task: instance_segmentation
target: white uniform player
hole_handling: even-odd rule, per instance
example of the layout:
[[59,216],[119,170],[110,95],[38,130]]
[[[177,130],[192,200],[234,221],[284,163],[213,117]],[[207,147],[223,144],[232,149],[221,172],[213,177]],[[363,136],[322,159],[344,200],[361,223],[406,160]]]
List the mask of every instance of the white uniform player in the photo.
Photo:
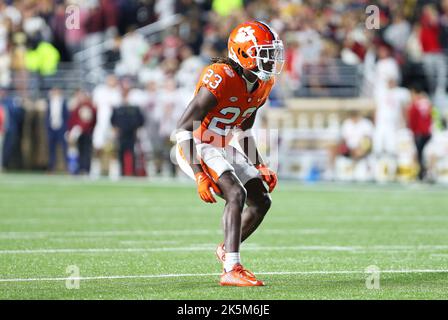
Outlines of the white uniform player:
[[374,129],[373,125],[371,121],[365,118],[360,118],[357,122],[349,118],[344,121],[342,125],[341,132],[342,137],[346,144],[349,149],[355,149],[359,147],[363,140],[366,137],[371,139],[373,134]]
[[[94,150],[94,153],[91,165],[90,176],[91,178],[96,179],[101,175],[101,167],[100,158],[108,144],[112,144],[114,139],[111,122],[112,111],[122,103],[122,94],[116,77],[112,75],[107,77],[106,84],[101,84],[94,89],[93,96],[93,102],[97,109],[97,121],[94,129],[92,142]],[[118,180],[120,173],[119,161],[114,157],[109,163],[109,177],[114,180]]]
[[410,93],[406,88],[396,87],[393,87],[376,92],[375,103],[376,101],[375,121],[376,129],[375,127],[374,142],[374,152],[378,155],[386,154],[391,155],[396,155],[397,145],[397,131],[404,126],[403,111],[406,106],[410,103]]
[[100,85],[95,88],[93,92],[93,102],[97,109],[97,122],[93,134],[93,147],[96,149],[103,149],[107,143],[111,141],[112,138],[111,121],[112,112],[113,108],[117,107],[121,104],[122,98],[120,90],[117,84],[111,81],[117,81],[110,79],[111,84]]
[[434,180],[441,183],[448,183],[448,130],[446,129],[442,131],[438,131],[434,132],[430,141],[424,150],[424,157],[428,166],[428,175]]

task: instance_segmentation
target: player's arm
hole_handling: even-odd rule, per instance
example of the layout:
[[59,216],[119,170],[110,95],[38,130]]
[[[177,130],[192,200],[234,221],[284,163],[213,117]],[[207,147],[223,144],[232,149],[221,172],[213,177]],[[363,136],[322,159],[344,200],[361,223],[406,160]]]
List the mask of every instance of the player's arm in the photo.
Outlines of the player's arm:
[[252,129],[256,118],[256,110],[251,116],[242,123],[240,127],[241,131],[238,132],[236,138],[242,149],[244,153],[255,167],[259,170],[263,180],[268,184],[269,188],[269,192],[272,192],[275,187],[277,183],[277,176],[275,172],[269,169],[258,150]]
[[209,188],[213,188],[216,193],[221,193],[217,186],[207,174],[203,171],[201,166],[198,161],[196,147],[193,137],[194,123],[201,123],[206,116],[217,104],[216,98],[210,91],[203,87],[202,87],[189,104],[179,120],[177,124],[176,137],[177,142],[186,160],[194,172],[198,186],[198,192],[202,200],[206,202],[216,202]]

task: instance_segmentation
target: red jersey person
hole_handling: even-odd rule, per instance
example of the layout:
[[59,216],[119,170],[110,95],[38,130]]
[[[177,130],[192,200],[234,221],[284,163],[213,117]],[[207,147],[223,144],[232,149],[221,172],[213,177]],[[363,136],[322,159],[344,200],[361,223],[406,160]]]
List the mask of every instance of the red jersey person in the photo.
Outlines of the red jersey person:
[[[209,203],[216,203],[214,192],[225,200],[223,219],[224,235],[224,242],[218,246],[216,253],[224,268],[220,281],[220,285],[233,286],[260,286],[265,285],[240,264],[240,243],[245,240],[257,229],[271,205],[270,193],[275,188],[277,181],[277,174],[268,168],[258,151],[251,131],[258,110],[266,101],[274,84],[274,76],[281,72],[284,62],[284,51],[283,44],[276,33],[266,24],[258,21],[251,21],[239,25],[231,32],[228,42],[228,58],[213,58],[213,63],[204,69],[197,84],[195,95],[178,122],[176,137],[177,141],[177,160],[181,169],[196,181],[199,195],[202,200]],[[238,141],[243,152],[239,151],[228,143],[233,138]]]

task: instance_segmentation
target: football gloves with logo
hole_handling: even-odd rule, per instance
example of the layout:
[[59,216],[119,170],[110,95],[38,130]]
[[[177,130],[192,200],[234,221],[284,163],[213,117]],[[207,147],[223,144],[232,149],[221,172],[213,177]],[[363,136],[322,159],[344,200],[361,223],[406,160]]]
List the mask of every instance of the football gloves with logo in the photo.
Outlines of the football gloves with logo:
[[195,174],[195,176],[199,195],[202,200],[208,203],[215,203],[217,202],[211,190],[209,189],[213,189],[213,190],[216,194],[220,194],[222,192],[221,191],[215,182],[204,172],[199,172]]
[[264,182],[265,181],[266,182],[269,188],[269,193],[271,193],[274,189],[277,183],[278,179],[276,173],[265,165],[264,164],[260,164],[255,167],[259,170],[259,171]]

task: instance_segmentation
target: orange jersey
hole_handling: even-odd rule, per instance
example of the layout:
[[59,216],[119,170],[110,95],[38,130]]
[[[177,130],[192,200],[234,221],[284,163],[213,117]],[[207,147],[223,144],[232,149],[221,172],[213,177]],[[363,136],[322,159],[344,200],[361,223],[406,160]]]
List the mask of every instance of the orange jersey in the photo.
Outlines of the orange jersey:
[[205,117],[198,128],[194,132],[194,137],[205,143],[213,144],[219,147],[225,147],[230,141],[232,137],[231,131],[240,127],[243,122],[247,119],[259,108],[264,104],[269,95],[274,83],[274,77],[268,81],[257,80],[259,85],[251,94],[247,90],[246,81],[234,71],[232,67],[223,63],[215,63],[205,68],[201,75],[198,83],[195,92],[196,95],[202,86],[206,88],[217,98],[217,104]]

